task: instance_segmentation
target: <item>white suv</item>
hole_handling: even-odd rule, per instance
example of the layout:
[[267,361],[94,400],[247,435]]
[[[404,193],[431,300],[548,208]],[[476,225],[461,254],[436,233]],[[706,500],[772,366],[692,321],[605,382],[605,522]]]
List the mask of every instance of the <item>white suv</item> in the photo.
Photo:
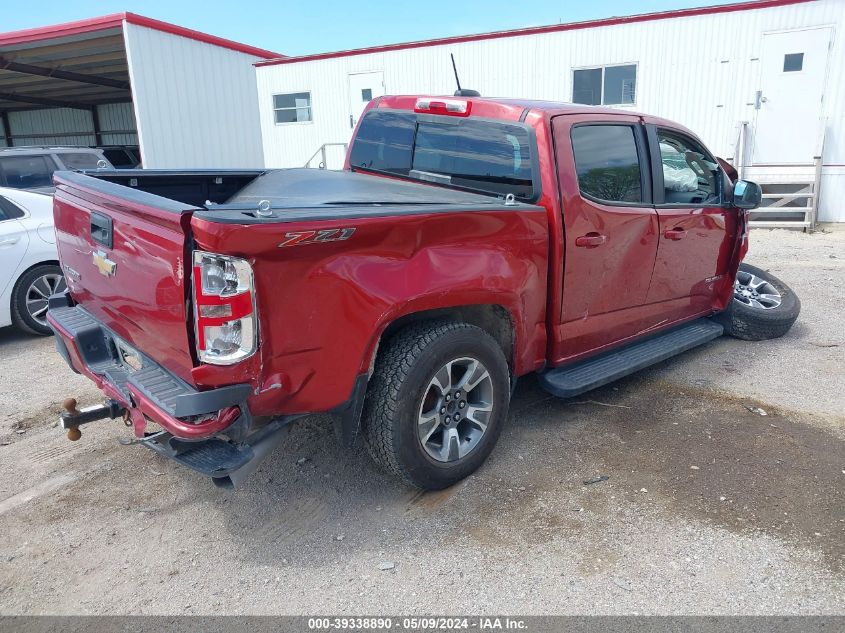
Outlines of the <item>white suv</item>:
[[26,146],[10,148],[0,148],[0,187],[23,189],[51,194],[54,190],[52,179],[53,172],[61,170],[77,170],[102,168],[113,169],[112,165],[106,158],[101,150],[87,147],[69,147]]

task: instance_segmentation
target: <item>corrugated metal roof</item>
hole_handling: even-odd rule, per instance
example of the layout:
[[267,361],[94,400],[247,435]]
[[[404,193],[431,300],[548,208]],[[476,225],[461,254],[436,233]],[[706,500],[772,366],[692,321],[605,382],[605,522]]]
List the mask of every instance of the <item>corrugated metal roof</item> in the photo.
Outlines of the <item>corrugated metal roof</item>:
[[131,96],[124,30],[125,23],[177,36],[256,57],[275,57],[279,54],[131,13],[118,13],[90,19],[0,34],[0,111],[53,107],[87,108],[93,105],[129,101]]

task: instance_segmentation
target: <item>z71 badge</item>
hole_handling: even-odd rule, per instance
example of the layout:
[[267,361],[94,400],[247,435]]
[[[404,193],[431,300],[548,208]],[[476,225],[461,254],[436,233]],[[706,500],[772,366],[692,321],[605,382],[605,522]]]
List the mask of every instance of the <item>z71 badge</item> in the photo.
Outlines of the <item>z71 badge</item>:
[[323,243],[347,240],[352,236],[356,229],[354,228],[343,228],[341,229],[328,229],[312,231],[305,231],[289,232],[284,235],[285,239],[277,246],[284,247],[306,244]]

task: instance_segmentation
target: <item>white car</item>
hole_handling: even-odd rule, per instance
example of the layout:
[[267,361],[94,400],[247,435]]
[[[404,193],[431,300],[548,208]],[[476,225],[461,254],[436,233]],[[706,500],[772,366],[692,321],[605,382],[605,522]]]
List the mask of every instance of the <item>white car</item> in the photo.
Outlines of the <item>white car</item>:
[[56,252],[52,196],[15,189],[0,188],[0,327],[14,324],[23,331],[41,335],[48,335],[52,333],[46,321],[47,299],[51,294],[64,291],[66,287]]

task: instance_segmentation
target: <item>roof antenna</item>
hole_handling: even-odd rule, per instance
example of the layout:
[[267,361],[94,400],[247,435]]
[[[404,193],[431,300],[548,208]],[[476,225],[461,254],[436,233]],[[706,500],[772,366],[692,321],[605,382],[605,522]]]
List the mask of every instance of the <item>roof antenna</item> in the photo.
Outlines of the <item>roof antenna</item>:
[[461,87],[455,60],[454,54],[450,53],[451,60],[457,86],[457,90],[454,92],[454,96],[475,97],[481,96],[479,92],[475,90],[469,89],[462,89]]

